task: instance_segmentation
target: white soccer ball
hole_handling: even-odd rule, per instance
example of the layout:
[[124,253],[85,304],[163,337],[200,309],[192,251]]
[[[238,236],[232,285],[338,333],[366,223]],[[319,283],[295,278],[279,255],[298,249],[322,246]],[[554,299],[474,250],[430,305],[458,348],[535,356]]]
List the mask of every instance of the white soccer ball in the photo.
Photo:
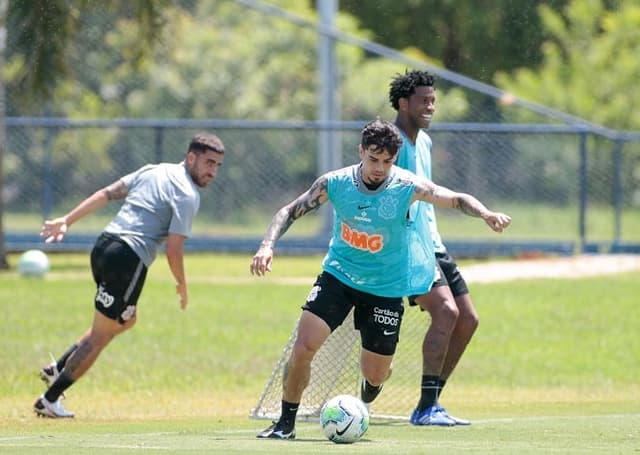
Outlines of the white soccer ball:
[[49,271],[50,265],[48,257],[43,251],[34,249],[35,250],[29,250],[23,253],[20,257],[18,265],[18,268],[20,275],[30,277],[42,277]]
[[360,439],[367,430],[369,425],[369,414],[367,408],[361,400],[354,396],[345,394],[336,396],[327,401],[323,406],[320,413],[320,423],[324,433],[327,438],[335,443],[353,443]]

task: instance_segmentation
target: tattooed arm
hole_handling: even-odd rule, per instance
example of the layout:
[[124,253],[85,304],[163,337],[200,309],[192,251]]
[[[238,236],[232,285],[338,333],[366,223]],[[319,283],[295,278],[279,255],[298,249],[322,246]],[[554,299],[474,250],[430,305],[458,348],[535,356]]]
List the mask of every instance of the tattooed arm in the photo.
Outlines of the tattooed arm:
[[63,238],[70,226],[83,217],[101,208],[111,201],[124,199],[129,191],[121,179],[110,185],[97,191],[84,200],[68,213],[64,216],[50,220],[45,221],[41,229],[40,236],[44,238],[47,244],[53,241],[60,242]]
[[457,208],[463,213],[470,216],[482,218],[488,226],[496,232],[501,232],[511,224],[511,218],[506,214],[489,210],[483,203],[471,195],[464,193],[455,192],[445,187],[440,186],[428,180],[417,178],[415,182],[415,191],[413,201],[417,200],[431,203],[439,207],[446,208]]
[[304,215],[317,209],[328,200],[327,187],[327,177],[326,174],[317,179],[307,191],[291,202],[279,210],[274,216],[267,230],[258,250],[254,256],[251,263],[250,268],[251,273],[260,276],[271,270],[271,266],[273,257],[273,247],[275,243],[289,228],[296,220]]

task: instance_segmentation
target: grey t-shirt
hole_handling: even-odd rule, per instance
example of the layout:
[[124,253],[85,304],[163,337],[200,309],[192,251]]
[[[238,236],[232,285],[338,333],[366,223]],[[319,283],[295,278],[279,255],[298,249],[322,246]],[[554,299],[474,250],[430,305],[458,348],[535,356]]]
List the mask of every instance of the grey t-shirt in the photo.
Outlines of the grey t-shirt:
[[170,232],[188,237],[191,232],[193,220],[199,208],[200,196],[198,189],[188,172],[184,164],[160,163],[162,164],[147,165],[121,178],[128,190],[128,194],[117,214],[104,230],[121,238],[135,251],[148,268],[154,260],[158,249],[166,239]]

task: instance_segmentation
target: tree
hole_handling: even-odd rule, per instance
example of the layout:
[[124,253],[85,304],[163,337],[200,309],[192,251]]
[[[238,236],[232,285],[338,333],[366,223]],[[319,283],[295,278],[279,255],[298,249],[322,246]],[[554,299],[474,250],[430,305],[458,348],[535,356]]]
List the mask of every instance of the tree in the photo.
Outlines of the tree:
[[540,46],[544,38],[536,8],[543,3],[555,11],[560,10],[568,0],[426,0],[416,1],[378,0],[374,2],[366,0],[340,0],[340,9],[359,18],[363,26],[372,31],[375,41],[396,49],[415,47],[428,56],[441,62],[445,68],[490,84],[496,71],[506,71],[523,66],[534,67],[542,60]]
[[543,61],[537,69],[521,68],[510,74],[503,72],[498,73],[495,80],[500,87],[520,97],[541,103],[614,129],[629,130],[640,130],[640,111],[629,108],[640,103],[640,88],[637,83],[637,76],[640,72],[640,5],[632,2],[621,2],[618,10],[607,10],[608,2],[601,0],[572,0],[562,15],[545,6],[541,6],[539,10],[543,27],[549,37],[543,45]]
[[[41,113],[46,111],[47,105],[55,89],[68,73],[68,48],[78,30],[82,14],[89,12],[96,6],[94,2],[87,0],[75,3],[64,0],[34,0],[27,2],[16,0],[0,0],[0,17],[7,21],[0,24],[0,69],[4,70],[0,76],[0,189],[3,189],[2,174],[3,151],[7,141],[4,135],[6,110],[4,94],[6,81],[10,79],[24,96],[16,98]],[[104,3],[118,14],[133,17],[141,24],[142,35],[133,48],[139,55],[143,55],[152,43],[160,27],[158,10],[165,4],[167,0],[144,0],[133,2],[112,0]],[[8,268],[4,238],[3,216],[4,206],[0,200],[0,269]],[[8,65],[4,66],[5,36]]]
[[[164,26],[158,40],[163,46],[158,46],[135,66],[121,55],[129,49],[136,35],[135,25],[123,22],[111,23],[101,46],[78,47],[76,60],[92,62],[91,72],[81,73],[82,78],[60,85],[56,105],[70,116],[93,116],[176,118],[224,118],[254,120],[314,120],[318,110],[317,33],[313,28],[296,25],[277,14],[268,15],[232,2],[212,2],[204,0],[192,4],[188,10],[176,4],[163,9]],[[285,138],[278,134],[261,136],[254,131],[247,131],[233,146],[234,159],[220,179],[220,186],[224,188],[215,199],[203,200],[203,210],[209,204],[216,204],[218,217],[237,214],[232,201],[242,199],[264,211],[261,199],[269,198],[270,187],[279,188],[281,182],[264,176],[264,181],[253,182],[266,190],[256,193],[239,178],[268,161],[272,167],[282,166],[292,180],[308,184],[317,159],[314,147],[309,147],[308,139],[298,133]],[[342,81],[359,75],[346,69],[357,67],[366,59],[365,53],[357,46],[340,45],[337,50]],[[313,9],[296,0],[280,0],[280,7],[314,24],[315,16]],[[123,163],[130,155],[124,147],[106,154],[117,163]],[[346,14],[337,18],[342,30],[355,31],[355,21]],[[360,97],[344,106],[350,110],[362,99],[372,98],[360,90]],[[256,144],[259,144],[260,160],[255,160]],[[286,154],[293,150],[297,153],[294,161]],[[78,159],[88,159],[85,147]],[[65,166],[58,162],[57,167],[64,170]],[[72,176],[63,183],[74,182]]]
[[[637,76],[640,72],[640,6],[635,2],[620,2],[617,9],[612,10],[610,3],[602,0],[572,0],[562,15],[542,5],[539,11],[544,30],[549,37],[543,46],[544,59],[537,69],[521,68],[511,74],[499,73],[496,77],[497,84],[505,90],[525,99],[549,106],[615,130],[640,130],[640,112],[632,107],[640,103],[640,88],[637,83]],[[640,150],[637,144],[624,146],[624,164],[621,170],[622,193],[630,205],[637,206],[640,192]],[[590,182],[597,182],[596,177],[598,170],[613,169],[613,151],[618,144],[606,138],[594,136],[590,138],[589,168],[587,172]],[[613,186],[599,181],[599,197],[591,196],[595,202],[609,203],[613,196]],[[560,170],[560,175],[568,175],[561,161],[567,159],[567,155],[559,152],[552,166],[548,156],[546,166]],[[518,120],[526,120],[522,115]]]
[[[0,270],[4,270],[10,268],[6,256],[6,250],[4,238],[4,232],[3,215],[4,211],[3,182],[3,162],[4,150],[6,142],[6,127],[4,119],[6,114],[4,83],[4,75],[2,71],[4,67],[4,57],[6,41],[6,30],[4,22],[0,22]],[[6,14],[7,4],[6,0],[0,0],[0,18],[5,18]]]

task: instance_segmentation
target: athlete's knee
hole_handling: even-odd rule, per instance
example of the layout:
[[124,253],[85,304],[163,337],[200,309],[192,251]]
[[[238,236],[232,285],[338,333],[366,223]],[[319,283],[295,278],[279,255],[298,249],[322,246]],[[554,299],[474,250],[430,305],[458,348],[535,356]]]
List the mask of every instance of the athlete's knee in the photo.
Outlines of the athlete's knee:
[[389,368],[385,366],[386,367],[367,365],[362,366],[363,377],[373,386],[377,386],[383,383],[388,378],[389,374]]
[[292,352],[292,357],[301,360],[310,362],[314,355],[318,351],[329,336],[331,331],[326,322],[314,314],[308,311],[304,311],[298,325],[297,336]]
[[438,287],[433,289],[427,294],[422,295],[416,298],[415,301],[423,310],[428,312],[432,319],[438,319],[455,323],[460,313],[457,303],[453,296],[451,294],[448,287]]
[[304,340],[305,339],[297,339],[293,347],[291,358],[290,362],[308,362],[310,363],[313,358],[318,350],[318,348],[314,344]]
[[471,333],[475,332],[479,325],[479,318],[476,312],[468,313],[461,314],[458,320],[458,325],[464,328],[466,332]]
[[439,325],[455,326],[460,314],[460,312],[454,300],[450,298],[443,298],[438,301],[430,305],[428,310],[433,322]]
[[463,305],[459,306],[460,313],[458,319],[457,325],[460,327],[463,327],[466,332],[472,333],[478,328],[479,324],[479,317],[473,306],[469,300]]
[[137,316],[134,315],[123,324],[121,325],[121,329],[119,333],[121,333],[132,328],[136,325],[137,320]]

